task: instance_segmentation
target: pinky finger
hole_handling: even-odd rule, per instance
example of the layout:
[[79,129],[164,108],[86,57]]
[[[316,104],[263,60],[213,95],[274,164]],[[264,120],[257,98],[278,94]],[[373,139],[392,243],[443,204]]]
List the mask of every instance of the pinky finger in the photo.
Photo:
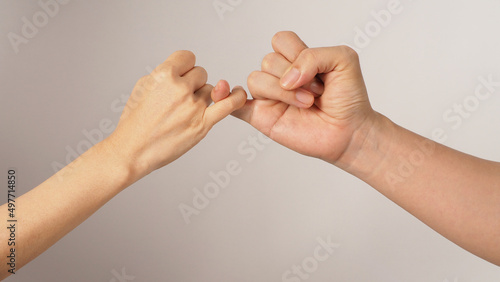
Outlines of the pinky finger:
[[230,87],[228,82],[224,80],[220,80],[213,89],[211,93],[211,96],[212,100],[216,103],[224,99],[230,95]]
[[245,90],[241,87],[237,86],[233,90],[230,95],[226,98],[217,102],[206,109],[205,114],[205,119],[210,127],[214,125],[230,114],[234,111],[240,109],[245,104],[247,97]]

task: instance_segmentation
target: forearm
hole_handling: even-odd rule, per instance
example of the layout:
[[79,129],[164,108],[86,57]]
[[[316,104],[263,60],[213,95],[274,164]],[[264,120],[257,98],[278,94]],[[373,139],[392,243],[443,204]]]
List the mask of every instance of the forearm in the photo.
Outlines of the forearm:
[[[90,149],[73,162],[53,176],[32,190],[17,199],[16,204],[18,208],[17,215],[18,232],[16,241],[16,270],[35,258],[76,227],[117,194],[132,183],[135,179],[131,177],[130,169],[113,152],[112,145],[105,140]],[[8,274],[5,263],[0,266],[0,277],[4,277]],[[6,219],[7,209],[4,204],[0,209]],[[2,237],[6,238],[8,230],[2,230]],[[2,257],[7,257],[2,247]]]
[[500,164],[470,156],[434,142],[398,126],[383,116],[377,114],[374,122],[358,132],[343,157],[336,165],[363,180],[426,224],[444,236],[465,249],[493,263],[500,265]]
[[[177,51],[170,56],[149,75],[143,77],[137,82],[125,107],[116,129],[109,137],[90,149],[76,160],[40,185],[16,200],[17,227],[19,231],[16,235],[16,270],[36,257],[81,223],[122,190],[149,173],[166,165],[178,158],[198,143],[216,123],[244,105],[247,96],[242,87],[235,87],[231,93],[227,84],[217,89],[207,83],[208,73],[201,67],[196,66],[196,57],[191,51]],[[9,242],[9,231],[6,227],[0,234],[0,242]],[[7,264],[0,264],[0,279],[8,276]],[[0,256],[7,258],[11,247],[5,244],[0,250]],[[1,208],[0,217],[7,219],[7,208],[4,204]],[[215,104],[211,105],[213,96]]]

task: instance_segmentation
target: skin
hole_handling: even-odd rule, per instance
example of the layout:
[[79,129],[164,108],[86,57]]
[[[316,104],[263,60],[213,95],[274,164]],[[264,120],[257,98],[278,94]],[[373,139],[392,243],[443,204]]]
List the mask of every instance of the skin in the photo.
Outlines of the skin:
[[[16,271],[42,253],[81,223],[112,198],[139,179],[175,160],[198,143],[216,123],[244,104],[247,96],[242,87],[235,87],[230,94],[227,82],[220,82],[215,89],[207,83],[207,73],[202,67],[195,67],[195,55],[188,51],[177,51],[149,75],[141,78],[137,83],[129,99],[116,129],[110,136],[90,149],[70,164],[29,192],[16,199],[17,230],[16,237]],[[2,262],[0,266],[0,278],[3,279],[9,275],[8,266]],[[10,254],[8,244],[1,244],[0,255],[4,258]],[[0,242],[7,242],[10,232],[4,227],[0,234]],[[5,223],[8,218],[7,208],[4,204],[0,209],[0,213]],[[223,100],[218,99],[211,107],[212,97],[216,98],[224,96]]]
[[[206,84],[207,74],[203,68],[195,67],[195,56],[189,51],[180,51],[173,54],[151,74],[140,79],[134,89],[115,131],[106,139],[90,149],[58,173],[16,200],[18,223],[24,231],[16,234],[16,271],[50,247],[116,195],[139,179],[175,160],[199,142],[217,122],[231,113],[252,125],[274,140],[300,153],[321,159],[339,167],[363,180],[441,234],[465,249],[495,264],[500,265],[500,164],[473,157],[433,142],[398,126],[371,108],[363,79],[357,54],[346,46],[309,49],[293,32],[279,32],[273,39],[274,52],[264,58],[261,71],[252,73],[247,82],[254,100],[246,100],[246,94],[241,87],[235,87],[231,93],[228,82],[220,81],[215,88]],[[9,276],[6,264],[0,266],[0,279]],[[7,242],[10,233],[4,229],[0,234],[0,241]],[[8,219],[7,208],[5,204],[0,209],[4,221]],[[6,257],[10,248],[3,244],[0,255]]]
[[[248,78],[248,86],[252,96],[240,110],[235,111],[233,115],[247,122],[275,141],[297,152],[326,161],[361,179],[442,235],[468,251],[500,267],[500,163],[480,159],[457,151],[422,137],[397,125],[381,114],[373,110],[370,105],[357,54],[351,48],[344,46],[320,48],[308,48],[294,32],[280,32],[273,37],[272,44],[274,51],[264,58],[261,71],[253,72]],[[310,87],[319,80],[324,86]]]

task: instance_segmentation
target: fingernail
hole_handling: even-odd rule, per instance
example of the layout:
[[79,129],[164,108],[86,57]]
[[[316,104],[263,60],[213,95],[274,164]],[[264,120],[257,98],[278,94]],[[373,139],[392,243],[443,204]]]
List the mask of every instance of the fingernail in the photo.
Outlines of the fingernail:
[[319,82],[316,81],[312,82],[310,87],[312,92],[313,92],[320,95],[323,94],[324,90],[324,85]]
[[312,105],[314,102],[314,98],[312,94],[304,90],[299,88],[296,92],[296,99],[300,102],[308,106]]
[[291,69],[287,71],[285,75],[281,78],[281,85],[285,88],[290,89],[296,82],[299,78],[300,76],[300,72],[299,70],[295,68],[291,68]]

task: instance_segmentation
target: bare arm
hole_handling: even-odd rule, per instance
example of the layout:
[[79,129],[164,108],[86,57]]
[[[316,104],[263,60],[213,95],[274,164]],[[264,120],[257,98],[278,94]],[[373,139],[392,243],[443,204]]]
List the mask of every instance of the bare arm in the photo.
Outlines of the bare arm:
[[442,235],[468,251],[495,264],[500,266],[500,163],[477,158],[452,149],[418,135],[395,124],[382,115],[377,115],[371,125],[367,124],[366,132],[361,130],[355,134],[353,140],[341,159],[334,163],[340,167],[363,180]]
[[302,154],[319,158],[335,165],[360,178],[441,234],[465,249],[493,263],[500,265],[500,164],[467,155],[431,141],[398,126],[382,115],[374,111],[370,105],[357,54],[348,47],[307,48],[297,35],[291,32],[279,32],[273,39],[272,44],[275,52],[269,54],[263,59],[261,71],[253,72],[248,79],[249,89],[254,99],[248,100],[244,107],[233,114],[246,121],[276,141]]
[[[17,199],[16,204],[18,208],[16,214],[18,220],[17,224],[16,245],[11,247],[16,249],[16,259],[15,272],[43,252],[86,219],[98,209],[117,194],[132,183],[131,170],[126,163],[122,163],[116,156],[115,150],[108,141],[103,141],[87,151],[72,163],[38,186]],[[0,269],[0,277],[5,278],[9,273],[7,264],[1,264]],[[0,234],[2,243],[7,241],[9,234],[3,230]],[[7,209],[4,204],[0,209],[3,218],[7,218]],[[3,258],[7,257],[9,250],[2,245],[1,254]]]
[[[155,170],[175,160],[199,142],[208,132],[212,126],[244,103],[246,96],[242,88],[237,88],[229,95],[228,84],[224,84],[226,93],[221,93],[206,83],[208,74],[202,67],[195,67],[195,56],[189,51],[178,51],[173,54],[151,74],[140,79],[136,85],[126,106],[116,130],[106,139],[90,149],[66,167],[35,188],[18,198],[16,202],[17,209],[18,227],[16,242],[16,271],[42,253],[81,223],[112,198],[131,184]],[[7,264],[0,264],[0,280],[10,275]],[[0,256],[5,258],[9,255],[11,247],[3,243],[0,249]],[[0,241],[6,243],[10,232],[4,228],[0,233]],[[7,208],[4,204],[0,209],[1,217],[7,219]],[[228,97],[211,106],[212,97]]]

